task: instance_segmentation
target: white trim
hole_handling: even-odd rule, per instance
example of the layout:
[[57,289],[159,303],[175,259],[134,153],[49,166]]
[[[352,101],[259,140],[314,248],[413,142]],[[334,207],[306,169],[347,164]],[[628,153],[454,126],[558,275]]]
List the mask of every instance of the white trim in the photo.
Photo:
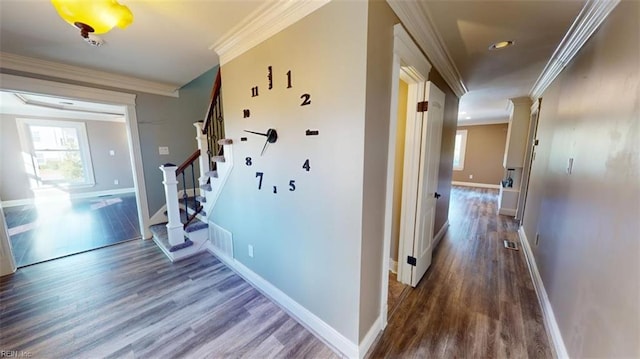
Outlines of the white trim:
[[471,182],[451,181],[452,185],[464,186],[469,187],[487,188],[494,189],[500,189],[500,185],[498,184],[493,184],[477,183]]
[[368,351],[374,343],[378,335],[383,329],[382,320],[382,316],[378,316],[373,324],[370,328],[365,336],[360,343],[358,350],[360,359],[364,358]]
[[[424,99],[424,88],[431,66],[430,62],[426,58],[401,24],[395,24],[394,29],[394,39],[392,71],[392,84],[390,104],[388,152],[387,157],[387,174],[385,191],[385,210],[383,240],[383,253],[381,271],[380,313],[381,319],[381,329],[385,328],[387,324],[388,273],[391,248],[392,232],[393,190],[395,183],[394,171],[395,165],[396,145],[398,97],[398,86],[401,76],[409,85],[408,103],[413,101],[417,103],[418,91],[423,91],[421,100]],[[403,274],[408,271],[410,276],[410,269],[403,270],[403,265],[401,260],[397,265],[397,277],[401,283]],[[415,107],[407,103],[407,117],[416,115]],[[404,255],[404,246],[402,238],[400,238],[398,252],[399,258]]]
[[[80,99],[95,102],[122,105],[135,105],[136,94],[131,94],[82,86],[32,78],[5,74],[0,74],[0,89],[24,93],[43,94],[49,94],[69,98]],[[2,63],[3,68],[5,63]]]
[[570,62],[590,37],[598,28],[620,1],[621,0],[587,0],[585,4],[546,65],[530,92],[530,97],[534,99],[542,97],[543,93],[547,88]]
[[519,227],[518,233],[521,246],[524,252],[527,264],[532,280],[537,297],[541,307],[545,326],[547,333],[551,338],[555,352],[557,358],[569,358],[559,327],[541,277],[532,251],[522,226]]
[[225,34],[215,43],[208,48],[215,51],[219,57],[220,66],[225,64],[308,15],[329,2],[329,0],[301,0],[297,1],[268,1],[247,16]]
[[447,220],[440,229],[433,239],[432,246],[433,250],[437,246],[442,239],[446,233],[449,227],[449,220]]
[[220,253],[210,241],[207,241],[207,250],[256,289],[280,307],[330,347],[344,356],[350,358],[361,358],[359,351],[359,346],[349,340],[321,319],[294,300],[272,284],[238,261]]
[[485,125],[506,124],[510,121],[508,117],[503,117],[505,118],[482,119],[478,119],[466,120],[458,118],[457,127],[478,126]]
[[86,83],[142,92],[173,97],[179,97],[178,85],[155,82],[82,67],[64,64],[43,60],[2,52],[0,52],[0,59],[1,67],[10,70],[30,73]]
[[[81,199],[95,197],[105,196],[116,195],[135,192],[135,188],[131,187],[132,188],[125,188],[109,190],[98,191],[77,193],[73,193],[69,194],[69,199]],[[12,207],[26,205],[31,205],[35,203],[35,198],[28,198],[24,199],[2,201],[1,203],[2,207]]]
[[501,208],[498,210],[498,214],[500,215],[515,216],[517,211],[515,210],[517,209]]
[[395,274],[397,274],[398,266],[398,261],[391,257],[389,257],[389,263],[388,270]]
[[387,2],[424,52],[428,56],[429,60],[438,71],[457,96],[460,97],[465,94],[468,90],[463,82],[460,74],[442,39],[434,25],[425,3],[420,1],[392,0],[387,0]]

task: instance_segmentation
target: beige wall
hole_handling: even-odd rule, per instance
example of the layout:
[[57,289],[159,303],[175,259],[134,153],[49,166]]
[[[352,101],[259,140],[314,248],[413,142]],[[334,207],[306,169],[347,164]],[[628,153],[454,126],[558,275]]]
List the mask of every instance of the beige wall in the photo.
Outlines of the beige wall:
[[[622,1],[543,95],[538,131],[539,143],[532,169],[524,220],[524,227],[569,355],[578,358],[640,357],[640,179],[640,22],[640,1]],[[568,175],[566,170],[569,158],[574,158],[573,172]],[[540,234],[539,245],[535,244],[536,232]]]
[[[365,99],[367,92],[367,2],[331,2],[262,43],[222,66],[226,136],[234,140],[234,167],[211,216],[211,220],[233,233],[235,259],[276,287],[330,326],[355,345],[359,342],[360,291],[363,230],[363,181],[365,162]],[[269,145],[264,155],[260,155],[265,139],[248,133],[243,130],[263,131],[275,127],[279,136],[276,143]],[[272,65],[274,82],[272,91],[267,89],[267,67]],[[301,106],[300,96],[305,93],[311,94],[311,105]],[[257,189],[257,171],[264,172],[262,191]],[[287,89],[285,73],[292,70],[292,88]],[[319,136],[305,136],[305,129],[319,129]],[[311,170],[307,172],[301,168],[306,158],[310,159]],[[251,89],[254,85],[259,87],[259,96],[251,98]],[[290,192],[288,186],[289,180],[296,180],[296,191]],[[254,245],[254,257],[248,255],[248,245]],[[243,109],[250,109],[251,117],[243,118]],[[246,157],[253,157],[252,166],[246,166]],[[376,264],[382,261],[381,257],[369,259]],[[371,273],[379,278],[381,268]],[[278,194],[273,194],[272,187],[278,186]],[[248,141],[242,143],[239,137],[247,137]],[[370,237],[374,243],[379,239]]]
[[456,130],[467,130],[467,137],[464,166],[462,171],[453,170],[453,181],[478,183],[485,184],[498,185],[504,176],[503,160],[507,135],[508,124],[502,124],[483,125],[465,126],[459,126]]
[[385,1],[370,1],[368,8],[367,46],[366,111],[364,156],[362,244],[361,255],[360,310],[359,341],[363,339],[380,315],[380,297],[382,280],[381,276],[383,263],[384,233],[388,149],[391,106],[391,89],[398,84],[392,83],[393,55],[393,26],[400,22]]
[[399,244],[400,221],[401,217],[402,191],[403,175],[404,157],[405,137],[408,96],[408,84],[400,79],[399,83],[398,96],[397,127],[395,157],[394,186],[392,216],[392,222],[390,254],[391,259],[397,261]]

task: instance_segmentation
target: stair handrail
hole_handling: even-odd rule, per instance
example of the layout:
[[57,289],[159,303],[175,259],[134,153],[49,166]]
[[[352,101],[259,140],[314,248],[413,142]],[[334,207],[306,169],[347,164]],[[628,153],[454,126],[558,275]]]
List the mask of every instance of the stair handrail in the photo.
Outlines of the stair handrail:
[[218,69],[215,81],[212,89],[209,106],[204,120],[202,130],[207,139],[209,170],[214,171],[217,167],[214,161],[212,161],[213,157],[216,156],[223,155],[223,146],[218,143],[218,141],[224,138],[224,125],[222,112],[221,89],[221,71]]
[[[183,222],[183,227],[186,228],[197,216],[202,211],[203,207],[198,201],[197,198],[196,188],[200,188],[196,184],[195,167],[194,162],[199,159],[201,153],[200,149],[196,149],[180,166],[178,166],[175,172],[176,177],[182,175],[182,181],[183,201],[185,217]],[[191,187],[192,196],[190,197],[186,181],[187,181],[185,171],[189,168],[191,168],[191,172],[192,188]],[[189,206],[190,198],[193,200],[193,206],[191,215],[189,212]]]

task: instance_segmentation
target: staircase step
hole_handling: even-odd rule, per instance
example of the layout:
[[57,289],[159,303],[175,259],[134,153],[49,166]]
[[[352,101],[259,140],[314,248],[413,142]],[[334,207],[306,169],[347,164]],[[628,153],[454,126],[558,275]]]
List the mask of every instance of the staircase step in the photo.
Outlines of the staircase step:
[[174,246],[171,245],[168,240],[168,236],[166,226],[166,222],[150,226],[149,228],[157,242],[165,248],[169,250],[169,252],[173,252],[189,247],[193,245],[192,241],[186,237],[184,237],[185,241],[184,242]]
[[[197,199],[197,197],[188,197],[186,200],[187,205],[189,209],[194,210],[195,208],[199,208],[202,207],[200,203]],[[184,205],[185,201],[185,199],[184,198],[180,198],[179,201],[180,204]]]
[[221,145],[230,145],[234,142],[233,141],[232,139],[220,139],[219,141],[218,139],[218,144]]
[[200,189],[207,191],[211,191],[212,189],[211,184],[207,183],[208,184],[202,185],[201,184]]
[[202,203],[206,203],[206,197],[204,196],[196,196],[196,200]]
[[185,228],[185,232],[189,233],[208,228],[208,224],[196,218]]
[[218,174],[217,170],[213,170],[215,171],[208,171],[204,174],[207,176],[211,178],[218,178]]
[[213,156],[212,158],[211,156],[211,161],[214,162],[224,163],[225,161],[225,157],[223,156]]

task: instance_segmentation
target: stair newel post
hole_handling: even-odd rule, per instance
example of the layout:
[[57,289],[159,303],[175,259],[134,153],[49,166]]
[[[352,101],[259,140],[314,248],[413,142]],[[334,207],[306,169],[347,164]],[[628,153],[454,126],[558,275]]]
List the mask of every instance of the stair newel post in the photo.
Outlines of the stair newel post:
[[185,241],[184,240],[183,224],[181,223],[177,188],[178,182],[176,178],[176,166],[172,164],[166,164],[159,167],[163,174],[163,183],[165,191],[167,215],[168,219],[167,227],[168,241],[173,246],[180,244]]
[[197,134],[196,137],[198,149],[200,150],[199,163],[200,174],[199,181],[199,185],[201,186],[206,184],[208,180],[206,173],[209,169],[209,146],[205,132],[204,134],[203,122],[197,122],[193,124],[195,125]]

